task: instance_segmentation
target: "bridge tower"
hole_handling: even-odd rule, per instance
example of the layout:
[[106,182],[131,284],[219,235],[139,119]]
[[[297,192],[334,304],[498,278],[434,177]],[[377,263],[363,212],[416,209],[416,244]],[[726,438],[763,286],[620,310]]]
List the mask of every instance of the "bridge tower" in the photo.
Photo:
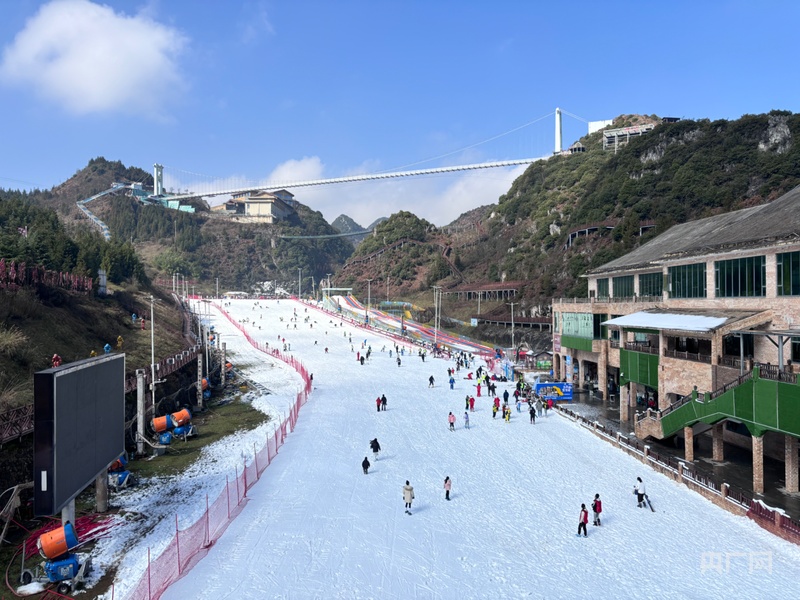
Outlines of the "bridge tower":
[[154,195],[158,196],[163,194],[163,165],[159,164],[154,164]]
[[560,154],[562,150],[562,114],[560,108],[555,108],[555,145],[554,154]]

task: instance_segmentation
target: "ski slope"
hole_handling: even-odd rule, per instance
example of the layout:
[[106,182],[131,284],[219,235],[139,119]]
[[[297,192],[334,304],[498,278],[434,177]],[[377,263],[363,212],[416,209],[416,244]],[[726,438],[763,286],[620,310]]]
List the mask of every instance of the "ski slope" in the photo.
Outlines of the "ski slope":
[[[463,428],[464,398],[476,390],[460,373],[453,391],[448,388],[445,360],[404,355],[400,368],[387,352],[393,343],[361,329],[345,327],[357,352],[365,338],[373,357],[362,367],[341,327],[334,327],[335,317],[291,301],[260,301],[232,300],[227,310],[257,338],[275,345],[282,336],[313,373],[315,389],[276,459],[248,494],[249,502],[207,556],[164,594],[163,599],[358,598],[657,598],[790,597],[788,586],[800,579],[800,548],[771,535],[747,519],[731,515],[555,413],[531,426],[527,414],[514,411],[510,423],[492,418],[489,398],[477,398],[469,430]],[[297,379],[286,367],[286,385],[279,385],[278,366],[258,355],[227,321],[212,310],[210,320],[215,323],[236,366],[274,390],[267,398],[278,415],[292,401]],[[588,539],[575,537],[581,502],[589,506],[596,492],[604,499],[603,527],[589,526]],[[656,512],[637,508],[632,488],[637,476],[643,477]],[[405,515],[401,489],[407,479],[416,491],[411,516]],[[377,436],[383,450],[375,463],[367,443]],[[375,397],[386,393],[389,410],[376,412]],[[451,502],[444,500],[443,479],[452,478]],[[448,432],[448,411],[458,415],[456,432]],[[365,455],[374,464],[366,476],[360,466]],[[428,388],[428,376],[436,377],[435,388]],[[296,308],[297,330],[290,320]]]

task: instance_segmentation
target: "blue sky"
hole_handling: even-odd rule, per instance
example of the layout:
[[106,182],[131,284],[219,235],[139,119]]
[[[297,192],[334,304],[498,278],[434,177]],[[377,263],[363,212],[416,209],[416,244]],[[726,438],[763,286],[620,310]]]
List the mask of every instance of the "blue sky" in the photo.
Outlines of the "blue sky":
[[[406,167],[420,168],[547,155],[553,151],[554,121],[549,115],[558,106],[587,120],[608,119],[626,113],[717,119],[781,109],[797,112],[800,101],[795,28],[800,19],[800,3],[760,1],[589,2],[487,1],[210,1],[90,2],[86,0],[3,0],[0,24],[0,108],[3,141],[0,147],[0,188],[50,187],[64,181],[97,155],[149,170],[155,161],[166,165],[167,184],[179,188],[243,183],[326,178]],[[297,199],[322,213],[330,221],[343,212],[365,226],[378,217],[407,209],[441,226],[476,206],[494,203],[524,167],[372,183],[296,189]],[[566,146],[586,132],[585,122],[564,118],[564,141]],[[478,143],[533,121],[532,125],[482,145]]]

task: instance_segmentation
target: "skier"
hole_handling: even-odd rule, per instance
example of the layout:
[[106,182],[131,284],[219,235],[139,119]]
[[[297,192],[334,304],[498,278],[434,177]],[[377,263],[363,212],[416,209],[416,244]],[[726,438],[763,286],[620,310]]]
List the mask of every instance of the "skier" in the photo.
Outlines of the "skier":
[[469,400],[469,410],[473,412],[474,412],[474,407],[475,401],[474,397],[470,397]]
[[531,424],[535,424],[536,418],[536,413],[535,409],[532,405],[529,410],[530,418],[530,422]]
[[374,456],[374,459],[377,463],[378,455],[379,451],[380,453],[381,448],[377,438],[375,438],[369,442],[371,448]]
[[429,378],[429,388],[435,387],[434,386],[434,376],[431,375]]
[[397,360],[397,366],[400,367],[401,365],[401,359],[398,355]]
[[465,410],[468,410],[469,408],[469,400],[470,396],[467,394],[465,398]]
[[579,518],[579,524],[577,536],[580,537],[581,530],[583,530],[583,536],[587,538],[587,532],[586,527],[588,520],[588,512],[584,504],[582,504],[580,513]]
[[360,364],[363,366],[365,363],[365,358],[366,357],[362,356],[360,358]]
[[386,411],[387,405],[387,400],[385,395],[384,393],[381,397],[381,409],[382,411]]
[[403,497],[405,505],[405,513],[409,515],[413,514],[410,511],[412,501],[415,497],[413,488],[407,479],[405,485],[403,488]]
[[449,429],[454,432],[454,424],[456,419],[452,412],[450,412],[448,418],[449,425]]
[[634,492],[637,496],[638,503],[638,507],[646,507],[645,501],[646,491],[645,485],[641,478],[642,477],[637,477],[637,482],[634,486]]
[[450,389],[453,390],[454,388],[455,379],[451,376],[449,380]]
[[507,389],[505,391],[504,389],[503,398],[506,403],[507,402],[509,398],[509,393]]
[[450,499],[451,481],[449,477],[450,476],[446,476],[444,483],[445,497],[448,502]]
[[495,418],[498,411],[498,408],[496,404],[492,406],[492,413],[493,419]]
[[381,410],[381,399],[382,398],[378,397],[376,399],[376,407],[378,412],[382,411]]
[[600,517],[602,511],[602,502],[598,494],[596,494],[592,504],[593,516],[594,519],[593,524],[595,526],[601,526]]
[[510,422],[511,410],[510,408],[504,408],[505,414],[505,420],[508,424]]
[[481,397],[481,385],[479,382],[477,385],[477,397]]
[[363,461],[362,462],[363,473],[368,475],[368,470],[371,465],[370,464],[367,457],[365,456]]
[[468,412],[465,411],[464,415],[465,427],[467,429],[469,429],[469,417]]
[[518,413],[521,412],[521,401],[518,399],[516,403],[516,408]]
[[540,418],[542,415],[542,411],[543,407],[542,402],[540,398],[537,398],[536,403],[535,403],[538,415]]

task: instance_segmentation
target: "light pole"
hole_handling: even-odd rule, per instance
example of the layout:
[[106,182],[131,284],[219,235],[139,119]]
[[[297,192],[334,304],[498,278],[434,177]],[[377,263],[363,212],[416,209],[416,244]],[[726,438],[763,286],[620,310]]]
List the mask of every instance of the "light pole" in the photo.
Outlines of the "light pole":
[[153,409],[153,417],[155,417],[155,393],[156,383],[154,343],[154,297],[150,294],[150,316],[151,338],[151,398]]
[[216,298],[219,298],[219,279],[217,276],[216,281]]
[[301,297],[301,281],[302,268],[298,268],[298,301]]
[[371,284],[372,278],[368,278],[370,279],[367,279],[368,287],[368,302],[365,323],[369,324],[369,315],[371,307]]
[[434,347],[438,346],[438,331],[440,326],[441,316],[441,286],[433,286],[434,294],[434,307],[435,311],[434,324]]
[[330,296],[330,292],[331,284],[330,279],[331,273],[327,273],[326,280],[327,278],[327,286],[328,290],[327,292],[328,296]]
[[516,361],[516,354],[515,339],[514,316],[514,305],[519,303],[509,303],[511,307],[511,323],[512,333],[511,331],[512,339],[512,349],[515,355],[515,363]]

